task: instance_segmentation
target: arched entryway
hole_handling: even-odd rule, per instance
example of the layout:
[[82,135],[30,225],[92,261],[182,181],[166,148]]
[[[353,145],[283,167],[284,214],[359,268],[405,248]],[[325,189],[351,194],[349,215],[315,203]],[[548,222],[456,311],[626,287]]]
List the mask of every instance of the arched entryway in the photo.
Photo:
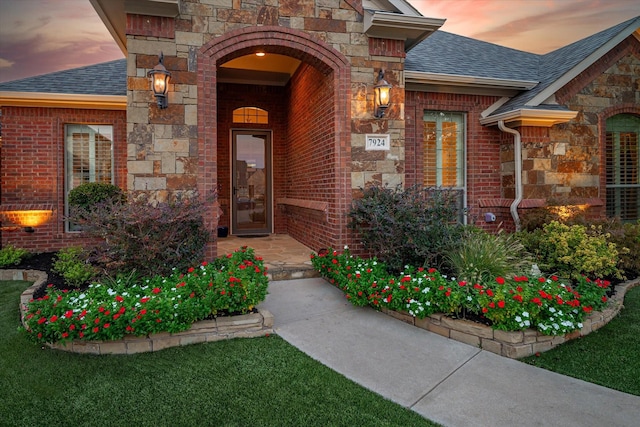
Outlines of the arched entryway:
[[[201,48],[198,54],[198,188],[202,195],[217,189],[222,215],[220,221],[237,234],[246,233],[246,221],[238,209],[248,207],[247,213],[260,226],[249,230],[287,234],[311,248],[336,247],[344,242],[347,234],[346,215],[351,199],[350,171],[350,66],[347,58],[325,43],[297,30],[279,27],[249,27],[235,30],[212,40]],[[282,84],[272,84],[263,78],[269,70],[253,69],[254,73],[229,72],[230,65],[244,58],[249,59],[258,52],[298,64]],[[267,120],[234,120],[234,113],[243,109],[266,112]],[[212,214],[206,221],[213,230],[217,225],[216,215],[217,207],[212,206]],[[247,146],[262,146],[264,150],[246,155]]]

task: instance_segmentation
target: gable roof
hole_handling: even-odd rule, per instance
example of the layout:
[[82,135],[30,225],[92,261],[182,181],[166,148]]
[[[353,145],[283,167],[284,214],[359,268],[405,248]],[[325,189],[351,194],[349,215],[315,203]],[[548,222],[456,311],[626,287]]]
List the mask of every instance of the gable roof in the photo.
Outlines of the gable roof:
[[[497,83],[504,81],[503,88],[519,89],[487,110],[481,122],[485,124],[496,124],[500,118],[510,118],[520,120],[529,113],[539,125],[544,115],[548,111],[549,125],[572,118],[569,110],[555,103],[553,95],[573,78],[578,75],[627,37],[640,29],[640,17],[636,17],[622,23],[544,55],[529,53],[441,31],[436,32],[422,42],[406,55],[405,74],[419,82],[422,75],[424,82],[447,82],[450,86],[456,79],[467,84],[495,88]],[[526,87],[527,81],[531,86]]]

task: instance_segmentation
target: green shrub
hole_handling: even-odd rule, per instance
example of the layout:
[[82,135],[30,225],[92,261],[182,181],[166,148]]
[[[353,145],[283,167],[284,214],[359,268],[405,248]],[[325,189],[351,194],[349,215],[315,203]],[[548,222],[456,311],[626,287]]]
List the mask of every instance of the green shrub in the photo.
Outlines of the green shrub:
[[523,245],[515,234],[508,234],[501,232],[497,234],[490,234],[484,231],[476,229],[467,229],[458,246],[448,251],[446,258],[457,278],[473,283],[485,282],[500,276],[511,276],[531,269],[531,260]]
[[134,271],[141,276],[169,275],[173,268],[183,270],[200,262],[204,256],[205,247],[211,236],[204,224],[205,207],[196,194],[192,197],[181,194],[170,195],[167,202],[154,201],[152,193],[140,192],[125,203],[112,199],[102,202],[97,209],[86,211],[80,216],[71,216],[70,220],[79,223],[87,234],[104,239],[104,243],[95,248],[92,262],[103,269],[111,276],[115,276],[119,273],[129,273]]
[[608,241],[609,235],[602,232],[602,228],[594,225],[588,227],[581,225],[568,225],[553,221],[541,229],[521,234],[521,240],[529,252],[534,254],[539,265],[546,271],[554,272],[561,276],[576,279],[584,275],[594,277],[621,277],[621,273],[618,267],[619,253],[615,244]]
[[362,198],[354,201],[350,213],[350,227],[359,233],[366,249],[383,262],[393,271],[400,271],[404,265],[419,265],[438,266],[442,265],[444,249],[449,247],[459,240],[463,226],[458,223],[459,212],[454,191],[430,189],[414,186],[404,190],[400,187],[393,189],[385,187],[374,186],[364,190]]
[[3,268],[19,264],[22,260],[30,254],[28,250],[20,248],[17,248],[11,245],[8,245],[0,249],[0,268]]
[[97,276],[98,270],[88,262],[88,254],[80,247],[71,247],[61,250],[56,254],[52,270],[61,275],[70,286],[79,287],[87,283]]
[[623,223],[618,220],[610,220],[603,223],[603,230],[610,235],[609,241],[615,243],[619,251],[619,267],[627,278],[631,279],[640,277],[640,221],[633,223]]
[[84,209],[89,209],[107,200],[116,200],[123,203],[126,199],[124,192],[119,187],[112,184],[99,182],[90,182],[81,184],[70,191],[68,197],[69,206]]

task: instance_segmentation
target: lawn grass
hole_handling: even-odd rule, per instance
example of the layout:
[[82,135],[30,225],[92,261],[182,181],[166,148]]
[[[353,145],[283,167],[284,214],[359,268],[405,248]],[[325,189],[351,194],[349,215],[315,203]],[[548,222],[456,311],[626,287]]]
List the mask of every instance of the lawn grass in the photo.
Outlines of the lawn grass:
[[125,356],[99,356],[74,354],[56,351],[31,343],[17,329],[19,325],[18,295],[30,284],[26,282],[0,281],[0,425],[19,426],[92,426],[100,425],[179,426],[437,426],[417,414],[365,389],[312,359],[276,336],[252,339],[240,339],[168,349],[159,352]]
[[635,395],[640,395],[640,286],[627,292],[624,302],[625,307],[619,315],[602,328],[584,337],[571,341],[542,354],[525,358],[521,360],[527,363],[576,378]]

